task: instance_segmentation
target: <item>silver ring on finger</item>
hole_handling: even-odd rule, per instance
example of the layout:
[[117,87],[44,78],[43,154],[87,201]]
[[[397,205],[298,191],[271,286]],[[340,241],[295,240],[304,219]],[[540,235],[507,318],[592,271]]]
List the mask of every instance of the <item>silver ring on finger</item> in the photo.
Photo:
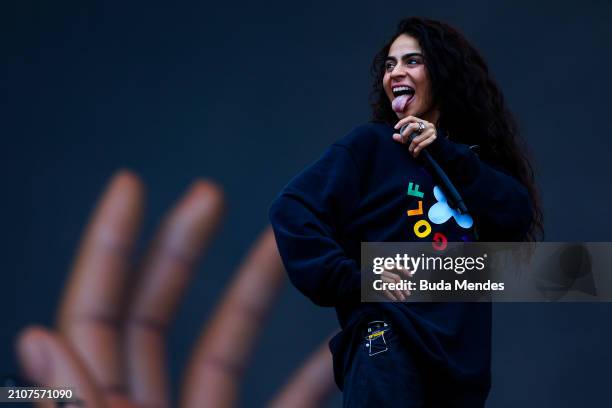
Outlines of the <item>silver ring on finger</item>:
[[416,130],[417,134],[421,134],[425,128],[425,124],[422,122],[418,122],[418,129]]

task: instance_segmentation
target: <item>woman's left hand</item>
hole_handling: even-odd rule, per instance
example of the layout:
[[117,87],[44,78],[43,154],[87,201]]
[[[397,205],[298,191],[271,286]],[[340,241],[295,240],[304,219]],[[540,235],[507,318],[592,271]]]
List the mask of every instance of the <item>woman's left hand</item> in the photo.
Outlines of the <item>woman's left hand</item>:
[[[392,138],[396,141],[405,144],[410,143],[408,149],[412,156],[416,158],[422,149],[434,142],[437,137],[437,133],[434,124],[414,116],[407,116],[399,121],[394,128],[399,131],[403,125],[409,124],[402,133],[394,133]],[[423,131],[410,142],[409,136],[414,132],[419,130],[419,126]]]

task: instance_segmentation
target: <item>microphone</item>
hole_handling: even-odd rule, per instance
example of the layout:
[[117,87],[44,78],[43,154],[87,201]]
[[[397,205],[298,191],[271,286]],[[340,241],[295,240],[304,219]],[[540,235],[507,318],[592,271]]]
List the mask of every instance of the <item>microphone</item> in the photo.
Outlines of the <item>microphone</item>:
[[[453,184],[444,171],[426,149],[423,149],[420,154],[433,170],[442,183],[449,197],[448,198],[449,204],[457,209],[460,214],[466,214],[468,211],[466,206],[461,196]],[[419,134],[415,131],[409,135],[409,140],[412,141]],[[406,124],[400,128],[400,135],[402,135],[404,131],[410,124]]]

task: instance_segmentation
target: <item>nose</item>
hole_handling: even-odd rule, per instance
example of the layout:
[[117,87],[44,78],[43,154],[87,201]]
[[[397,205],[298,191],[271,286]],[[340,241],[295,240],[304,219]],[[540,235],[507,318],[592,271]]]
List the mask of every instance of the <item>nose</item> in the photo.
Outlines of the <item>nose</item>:
[[390,75],[391,78],[400,78],[405,76],[406,74],[405,70],[402,68],[402,64],[396,64],[396,65],[391,72]]

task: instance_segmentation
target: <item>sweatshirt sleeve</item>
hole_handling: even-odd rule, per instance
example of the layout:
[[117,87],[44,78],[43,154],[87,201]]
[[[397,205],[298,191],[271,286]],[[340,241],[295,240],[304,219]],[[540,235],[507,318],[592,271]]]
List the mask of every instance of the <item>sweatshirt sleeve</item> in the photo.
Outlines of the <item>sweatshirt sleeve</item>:
[[532,221],[532,205],[527,189],[518,180],[481,160],[467,145],[456,143],[443,136],[439,136],[427,149],[447,173],[461,195],[476,225],[482,241],[521,241],[525,238]]
[[348,257],[338,241],[339,233],[345,222],[358,205],[360,193],[359,169],[348,148],[342,145],[334,144],[325,152],[321,158],[294,178],[281,192],[271,205],[269,215],[283,263],[291,281],[299,291],[319,306],[333,306],[360,301],[360,276],[359,264],[353,259]]

